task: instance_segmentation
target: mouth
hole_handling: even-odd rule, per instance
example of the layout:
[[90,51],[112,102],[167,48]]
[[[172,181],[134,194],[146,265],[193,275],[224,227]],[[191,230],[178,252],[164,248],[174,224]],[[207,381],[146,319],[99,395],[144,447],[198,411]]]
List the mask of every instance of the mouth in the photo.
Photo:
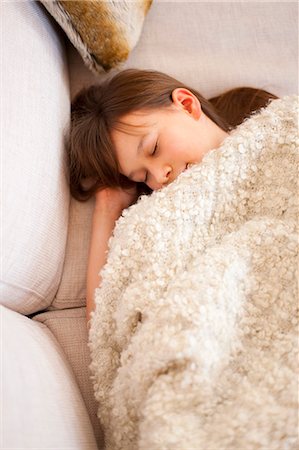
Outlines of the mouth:
[[171,182],[175,180],[177,176],[184,172],[190,167],[191,167],[191,165],[193,164],[189,163],[187,164],[186,164],[185,168],[170,180],[167,184],[167,185],[171,184]]

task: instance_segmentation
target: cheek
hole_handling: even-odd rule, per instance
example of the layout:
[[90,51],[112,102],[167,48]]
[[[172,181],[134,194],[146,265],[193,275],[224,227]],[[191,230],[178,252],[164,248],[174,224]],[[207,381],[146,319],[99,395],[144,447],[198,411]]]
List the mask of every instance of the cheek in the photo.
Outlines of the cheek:
[[184,143],[178,142],[178,140],[177,139],[170,148],[169,155],[172,158],[179,160],[183,158],[185,158],[184,157],[186,153],[186,149]]
[[181,146],[182,154],[186,160],[186,162],[192,162],[198,158],[202,151],[202,145],[200,137],[197,129],[195,129],[192,125],[184,129],[183,135],[182,133],[180,142]]
[[170,142],[167,148],[167,154],[170,158],[174,158],[179,161],[185,162],[189,162],[186,160],[189,160],[192,156],[194,152],[194,146],[190,140],[185,136],[179,135],[181,134],[176,134]]
[[172,129],[171,131],[166,137],[162,143],[161,141],[161,149],[162,147],[161,155],[165,156],[167,159],[170,158],[176,158],[182,156],[186,150],[186,140],[182,134],[179,129]]
[[177,120],[168,127],[165,130],[163,145],[162,147],[164,151],[161,152],[161,154],[170,159],[175,158],[176,161],[181,162],[188,162],[195,158],[193,157],[197,151],[197,148],[199,144],[198,133],[196,133],[192,123],[184,119],[182,124],[182,120]]

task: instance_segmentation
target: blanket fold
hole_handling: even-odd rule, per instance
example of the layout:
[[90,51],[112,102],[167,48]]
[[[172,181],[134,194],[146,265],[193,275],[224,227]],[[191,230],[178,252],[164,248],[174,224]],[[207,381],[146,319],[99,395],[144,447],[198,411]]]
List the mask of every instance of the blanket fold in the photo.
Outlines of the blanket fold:
[[298,241],[298,95],[275,100],[241,124],[226,138],[221,147],[206,154],[202,161],[184,172],[170,185],[148,196],[141,196],[137,203],[123,212],[110,239],[107,263],[101,272],[102,284],[95,291],[96,310],[92,314],[89,344],[92,361],[90,367],[95,396],[99,404],[98,415],[104,429],[107,450],[185,450],[294,449],[298,447],[297,423],[298,299],[297,285]]

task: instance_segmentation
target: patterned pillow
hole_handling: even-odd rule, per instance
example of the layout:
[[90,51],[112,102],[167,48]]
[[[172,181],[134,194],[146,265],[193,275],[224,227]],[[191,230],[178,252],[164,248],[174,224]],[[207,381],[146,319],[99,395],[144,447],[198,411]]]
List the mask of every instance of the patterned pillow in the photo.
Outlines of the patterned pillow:
[[136,1],[128,0],[117,1],[109,0],[90,0],[76,1],[62,0],[58,1],[52,0],[40,0],[41,2],[63,29],[72,43],[76,48],[82,57],[87,67],[95,73],[102,72],[103,70],[108,71],[125,61],[136,44],[139,38],[144,20],[153,0],[140,0]]

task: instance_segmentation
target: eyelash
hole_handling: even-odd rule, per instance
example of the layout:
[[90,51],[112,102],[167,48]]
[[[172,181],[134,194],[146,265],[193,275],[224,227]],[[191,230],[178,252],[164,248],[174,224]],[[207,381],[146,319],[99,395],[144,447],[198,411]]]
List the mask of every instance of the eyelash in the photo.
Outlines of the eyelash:
[[[154,149],[154,150],[151,154],[150,156],[154,156],[156,153],[158,145],[158,143],[157,141]],[[147,182],[148,174],[148,172],[146,172],[146,176],[144,182],[145,183]]]

